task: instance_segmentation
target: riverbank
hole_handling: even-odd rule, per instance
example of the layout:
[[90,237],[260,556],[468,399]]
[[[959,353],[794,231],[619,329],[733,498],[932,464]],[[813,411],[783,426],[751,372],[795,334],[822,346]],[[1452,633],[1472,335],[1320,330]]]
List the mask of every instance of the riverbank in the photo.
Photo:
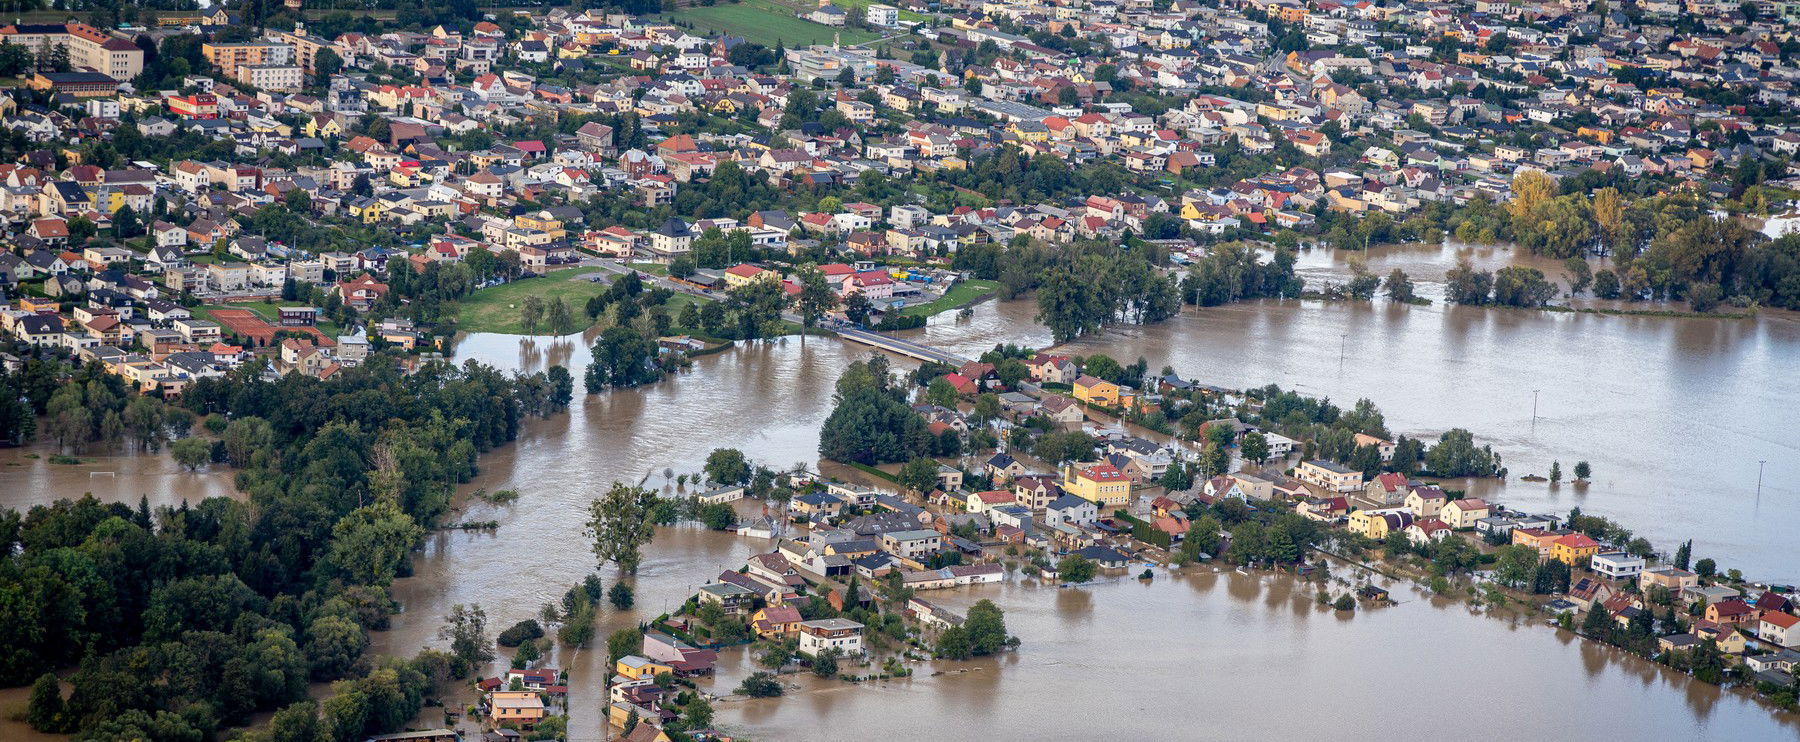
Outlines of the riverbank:
[[[1345,406],[1364,395],[1382,407],[1389,428],[1431,438],[1453,427],[1468,427],[1503,453],[1511,471],[1544,473],[1558,460],[1567,472],[1574,461],[1589,460],[1596,473],[1583,489],[1510,479],[1458,483],[1471,497],[1498,500],[1531,512],[1566,512],[1573,506],[1629,524],[1657,544],[1695,540],[1695,554],[1730,554],[1744,571],[1784,583],[1800,583],[1800,563],[1792,559],[1791,532],[1800,503],[1793,462],[1800,461],[1800,442],[1787,434],[1790,419],[1800,418],[1800,399],[1785,383],[1800,352],[1800,313],[1766,309],[1749,321],[1715,322],[1575,313],[1499,311],[1480,307],[1259,300],[1217,307],[1189,308],[1160,325],[1110,328],[1104,334],[1054,346],[1055,354],[1081,356],[1102,352],[1126,364],[1142,356],[1152,372],[1166,365],[1218,387],[1242,389],[1271,383]],[[968,319],[945,315],[900,336],[972,358],[1001,345],[1052,348],[1050,333],[1036,323],[1034,301],[983,302]],[[1697,445],[1692,433],[1698,420],[1707,420],[1705,443]],[[1688,487],[1698,471],[1704,487]],[[1767,462],[1759,489],[1759,459]]]
[[990,299],[997,295],[999,282],[976,279],[969,279],[958,283],[938,299],[922,304],[905,307],[899,312],[902,317],[929,317],[942,312],[956,310]]
[[[1273,692],[1303,678],[1336,690],[1318,701],[1320,713],[1361,713],[1388,701],[1373,688],[1423,681],[1496,701],[1471,710],[1470,720],[1541,734],[1620,734],[1761,737],[1792,736],[1792,724],[1770,724],[1764,711],[1654,666],[1590,647],[1574,652],[1515,637],[1548,632],[1510,632],[1459,620],[1466,608],[1419,600],[1345,620],[1313,606],[1310,590],[1276,599],[1278,577],[1219,575],[1067,589],[1005,584],[940,592],[931,597],[957,611],[985,595],[1008,609],[1008,627],[1027,641],[1031,651],[965,665],[982,671],[890,681],[879,694],[853,690],[815,694],[720,707],[721,722],[754,730],[764,738],[814,738],[849,725],[958,737],[985,729],[997,734],[1069,715],[1050,699],[1066,697],[1067,687],[1095,688],[1091,702],[1138,709],[1147,668],[1205,668],[1205,674],[1152,675],[1162,688],[1208,697],[1211,704],[1260,709],[1291,701],[1290,694]],[[414,560],[415,575],[396,582],[395,593],[405,607],[390,629],[374,634],[377,652],[405,656],[422,646],[441,645],[435,632],[453,603],[487,606],[493,628],[526,618],[591,569],[576,521],[597,489],[614,478],[628,481],[703,457],[713,446],[738,445],[758,461],[798,461],[816,458],[817,431],[838,372],[866,350],[839,343],[784,340],[744,345],[697,362],[694,369],[656,385],[578,399],[570,414],[526,422],[518,442],[483,455],[478,478],[460,490],[520,488],[530,505],[504,510],[472,505],[465,518],[501,520],[501,533],[434,532]],[[732,535],[678,528],[662,530],[637,581],[640,609],[605,613],[602,632],[636,623],[677,605],[704,579],[768,546]],[[552,361],[576,369],[586,364],[587,343],[477,335],[463,342],[460,354],[515,371],[536,372]],[[572,707],[602,708],[598,684],[608,671],[602,652],[558,650],[547,663],[572,670]],[[1243,312],[1219,312],[1221,332],[1238,333],[1234,352],[1210,356],[1227,374],[1256,370],[1258,337],[1236,329]],[[1294,733],[1331,733],[1332,727],[1313,715],[1270,721],[1226,709],[1215,723],[1271,724]],[[1482,674],[1414,667],[1422,635],[1465,637],[1466,641],[1430,645],[1438,662],[1496,669]],[[733,688],[754,665],[745,652],[725,661],[714,687]],[[1617,485],[1618,468],[1602,463],[1594,492],[1580,496],[1586,509]],[[1336,369],[1337,337],[1332,332],[1328,361],[1297,352],[1281,356],[1289,362]],[[1118,733],[1096,719],[1067,718],[1070,733]],[[599,739],[602,733],[596,717],[578,718],[570,738]],[[1006,302],[987,302],[972,323],[933,325],[920,334],[988,321]],[[1643,708],[1642,715],[1619,721],[1578,709]],[[1425,376],[1405,374],[1382,387],[1391,398]],[[1231,671],[1247,680],[1226,689],[1200,680]],[[1179,346],[1211,354],[1208,333],[1197,333]],[[1260,326],[1282,326],[1303,339],[1291,318],[1263,317]],[[1483,396],[1465,396],[1459,415],[1479,411]],[[916,708],[959,710],[958,727],[946,714],[918,715]],[[1385,681],[1342,686],[1345,673]],[[1387,402],[1381,398],[1393,426],[1411,429]],[[1281,682],[1268,681],[1271,666],[1283,668]],[[1436,729],[1441,720],[1422,719],[1421,729]],[[1432,622],[1413,617],[1424,606]]]

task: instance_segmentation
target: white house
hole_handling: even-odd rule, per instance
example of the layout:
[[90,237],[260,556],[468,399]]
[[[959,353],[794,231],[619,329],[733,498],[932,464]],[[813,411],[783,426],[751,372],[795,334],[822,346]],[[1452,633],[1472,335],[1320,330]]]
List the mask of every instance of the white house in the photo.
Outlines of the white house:
[[1644,570],[1646,559],[1623,552],[1614,551],[1597,553],[1590,558],[1590,569],[1604,576],[1615,579],[1634,578]]
[[1097,520],[1098,508],[1094,502],[1074,495],[1064,495],[1049,503],[1045,508],[1044,519],[1047,524],[1069,523],[1076,526],[1091,524]]
[[843,655],[854,656],[863,654],[863,625],[857,622],[840,618],[827,618],[800,622],[798,651],[807,656],[816,657],[827,651],[836,650]]
[[1758,637],[1765,641],[1789,648],[1800,647],[1800,618],[1790,614],[1767,610],[1762,616],[1758,624]]

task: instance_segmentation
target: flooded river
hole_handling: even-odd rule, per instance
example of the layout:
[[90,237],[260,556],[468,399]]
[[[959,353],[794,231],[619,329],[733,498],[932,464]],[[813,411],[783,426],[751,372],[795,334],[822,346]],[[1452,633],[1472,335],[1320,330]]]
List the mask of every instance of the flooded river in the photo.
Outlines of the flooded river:
[[[1404,728],[1422,737],[1474,725],[1515,728],[1533,735],[1612,736],[1625,728],[1653,738],[1677,734],[1701,740],[1792,737],[1800,727],[1751,701],[1541,627],[1526,628],[1411,595],[1395,608],[1346,616],[1314,608],[1311,589],[1271,576],[1256,578],[1231,573],[1157,580],[1147,587],[1131,579],[1070,591],[1021,582],[935,593],[931,597],[959,610],[986,596],[1007,609],[1010,628],[1026,642],[1022,652],[986,662],[940,664],[941,677],[922,664],[916,678],[859,688],[789,675],[795,691],[787,698],[717,704],[719,723],[759,739],[828,739],[846,730],[886,730],[897,738],[1070,738],[1122,732],[1129,738],[1235,738],[1233,730],[1262,729],[1315,737],[1346,728],[1346,717],[1391,705],[1398,688],[1455,689],[1448,697],[1465,699],[1455,717],[1412,714]],[[614,478],[665,486],[664,467],[691,473],[713,446],[739,446],[753,459],[783,465],[816,459],[816,430],[828,412],[830,389],[842,367],[863,352],[835,342],[792,338],[698,359],[693,370],[653,387],[579,399],[569,416],[529,424],[519,442],[483,457],[483,472],[469,487],[519,488],[525,495],[509,508],[473,505],[466,517],[502,521],[495,534],[444,533],[432,537],[413,577],[397,583],[397,595],[409,610],[376,637],[377,649],[401,654],[432,643],[441,618],[454,603],[482,603],[494,632],[530,615],[592,568],[581,526],[585,504]],[[768,544],[687,527],[661,529],[638,578],[638,609],[604,614],[605,631],[642,621],[678,604],[700,584]],[[459,355],[526,371],[554,358],[578,368],[587,360],[582,345],[476,335],[460,345]],[[572,671],[572,739],[601,740],[603,652],[560,652],[553,660]],[[725,695],[753,668],[746,652],[723,655],[719,676],[701,687]],[[984,306],[970,326],[929,328],[927,335],[975,334],[980,325],[1017,307]],[[1639,708],[1625,720],[1592,708]],[[1199,712],[1172,716],[1159,710],[1172,702]],[[1092,713],[1071,712],[1072,691]],[[1175,732],[1191,716],[1191,733]]]
[[[1783,739],[1800,733],[1800,720],[1772,718],[1756,703],[1568,634],[1470,613],[1465,606],[1395,590],[1400,605],[1348,614],[1316,606],[1313,586],[1285,576],[1205,572],[1171,579],[1165,572],[1149,585],[1126,577],[1070,590],[1017,582],[930,593],[928,598],[960,611],[985,597],[1006,608],[1008,628],[1024,640],[1020,651],[985,660],[920,664],[913,678],[856,688],[792,677],[803,688],[789,697],[719,705],[719,718],[769,740],[839,739],[843,730],[876,730],[894,739],[1317,739],[1370,737],[1379,729],[1399,739]],[[751,668],[723,668],[717,685],[735,685]],[[1595,713],[1600,709],[1630,709],[1630,713]]]
[[[1469,489],[1515,507],[1565,514],[1572,506],[1613,518],[1667,550],[1692,537],[1695,557],[1708,556],[1755,579],[1800,582],[1800,558],[1792,535],[1800,530],[1800,438],[1791,426],[1800,416],[1800,315],[1772,309],[1745,320],[1619,316],[1450,306],[1441,301],[1443,269],[1463,253],[1490,270],[1512,259],[1505,249],[1416,247],[1377,249],[1369,261],[1376,274],[1402,266],[1419,284],[1419,294],[1440,300],[1430,306],[1269,300],[1187,311],[1158,326],[1120,327],[1061,349],[1071,354],[1108,353],[1124,364],[1144,356],[1153,372],[1168,364],[1184,377],[1228,388],[1278,385],[1347,404],[1362,396],[1379,404],[1393,433],[1432,438],[1450,427],[1464,427],[1504,455],[1512,480],[1473,482]],[[910,335],[969,356],[1005,342],[1045,348],[1052,340],[1034,321],[1035,303],[1012,301],[980,304],[968,320],[945,314]],[[1586,487],[1517,481],[1523,474],[1546,474],[1555,459],[1567,477],[1578,459],[1592,463],[1595,481]],[[1296,268],[1311,281],[1348,275],[1343,256],[1323,251],[1304,253]],[[1561,269],[1531,262],[1554,277]],[[1759,461],[1766,461],[1758,498]]]
[[[1545,628],[1520,626],[1397,589],[1398,606],[1346,616],[1314,607],[1311,588],[1280,577],[1205,573],[1062,590],[1020,581],[929,595],[958,611],[986,596],[1001,604],[1023,650],[988,661],[919,666],[916,678],[871,686],[820,683],[805,675],[787,698],[717,704],[719,724],[758,739],[820,740],[873,731],[894,738],[1242,738],[1248,729],[1311,738],[1382,727],[1406,739],[1505,729],[1508,737],[1782,739],[1800,735],[1800,722],[1748,700]],[[1664,546],[1692,536],[1697,552],[1757,576],[1800,580],[1792,536],[1800,522],[1800,494],[1793,481],[1800,440],[1785,423],[1800,416],[1791,383],[1800,362],[1800,321],[1775,313],[1750,321],[1648,319],[1452,308],[1260,301],[1186,313],[1161,326],[1112,332],[1069,349],[1170,365],[1207,383],[1236,387],[1275,383],[1344,401],[1367,395],[1383,406],[1393,430],[1417,435],[1465,425],[1504,454],[1515,476],[1587,458],[1597,481],[1583,490],[1514,481],[1480,491],[1521,507],[1562,511],[1573,505],[1614,516]],[[457,519],[500,521],[496,533],[434,533],[396,593],[406,610],[374,638],[377,652],[405,655],[430,645],[452,604],[480,603],[493,633],[531,616],[594,568],[582,527],[587,504],[614,479],[672,488],[663,472],[692,473],[713,447],[730,446],[777,468],[816,460],[817,435],[838,373],[865,350],[831,340],[789,338],[697,359],[692,370],[646,388],[578,398],[568,415],[527,423],[518,441],[482,457],[480,475],[462,490],[516,488],[523,496],[509,507],[470,502]],[[228,490],[229,476],[177,472],[164,456],[63,468],[5,451],[0,502],[17,507],[87,491],[134,501],[142,491],[158,502]],[[699,585],[770,544],[690,527],[661,528],[636,580],[638,609],[604,612],[600,636],[675,607]],[[1048,345],[1027,303],[982,304],[968,321],[943,316],[914,334],[970,355],[999,342]],[[524,372],[561,362],[580,377],[589,341],[483,335],[462,341],[457,355]],[[571,670],[571,740],[602,740],[604,652],[557,650],[547,663]],[[705,689],[724,695],[751,669],[746,653],[732,650]],[[1394,254],[1433,297],[1432,256]],[[1330,255],[1305,256],[1303,271],[1339,271]],[[123,483],[103,488],[86,473],[105,464]],[[1757,458],[1769,461],[1760,504],[1754,497]],[[1530,418],[1533,389],[1541,390],[1535,426]],[[431,709],[418,723],[441,723]]]

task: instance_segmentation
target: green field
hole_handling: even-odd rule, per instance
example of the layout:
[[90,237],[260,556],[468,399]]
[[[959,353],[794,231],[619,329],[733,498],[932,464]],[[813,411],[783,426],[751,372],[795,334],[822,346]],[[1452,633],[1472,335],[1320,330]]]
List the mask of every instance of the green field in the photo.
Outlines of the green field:
[[994,281],[972,279],[960,283],[939,299],[927,303],[905,307],[899,312],[903,316],[930,316],[945,311],[953,310],[978,300],[997,291],[998,283]]
[[488,332],[508,334],[525,334],[520,321],[521,309],[526,296],[537,296],[548,301],[560,298],[569,302],[573,311],[585,321],[585,307],[587,300],[605,291],[609,284],[605,282],[591,282],[583,277],[592,274],[611,275],[604,271],[591,268],[572,268],[552,272],[543,277],[519,280],[480,290],[459,302],[458,328],[471,332]]
[[[894,4],[883,0],[832,0],[832,4],[847,10],[853,7],[866,9],[871,4]],[[928,20],[928,16],[916,12],[898,8],[897,18],[902,21],[915,21],[922,22]]]
[[668,276],[668,266],[662,263],[642,262],[637,263],[631,263],[630,267],[638,271],[651,274],[658,276]]
[[795,16],[793,8],[766,0],[746,0],[738,4],[683,8],[669,14],[670,18],[707,32],[740,36],[750,41],[773,48],[778,42],[788,47],[832,43],[835,34],[846,44],[856,44],[880,38],[876,33],[855,29],[838,29],[811,22]]

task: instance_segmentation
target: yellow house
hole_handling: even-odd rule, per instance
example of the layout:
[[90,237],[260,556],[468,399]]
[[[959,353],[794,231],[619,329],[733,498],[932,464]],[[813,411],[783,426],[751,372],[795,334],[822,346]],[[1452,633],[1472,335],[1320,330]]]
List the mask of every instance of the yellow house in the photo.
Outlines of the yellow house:
[[1440,509],[1438,517],[1454,529],[1465,529],[1475,527],[1476,521],[1489,516],[1490,508],[1483,500],[1471,498],[1449,501]]
[[664,664],[638,655],[628,655],[618,660],[615,667],[616,674],[633,679],[653,679],[656,675],[664,673],[673,673],[674,669],[671,665]]
[[1088,375],[1083,375],[1075,380],[1073,384],[1073,395],[1077,400],[1108,407],[1117,406],[1119,398],[1119,388],[1116,384]]
[[1048,130],[1041,124],[1021,125],[1025,122],[1014,122],[1008,130],[1019,136],[1022,140],[1030,142],[1043,142],[1048,140]]
[[727,269],[724,273],[724,278],[729,288],[736,288],[760,281],[778,281],[780,277],[778,273],[748,264],[740,264]]
[[1550,557],[1573,567],[1588,564],[1592,557],[1599,551],[1600,544],[1584,534],[1574,533],[1557,538],[1551,545]]
[[1370,539],[1379,540],[1385,539],[1392,532],[1403,530],[1415,522],[1410,511],[1390,509],[1378,509],[1376,510],[1360,510],[1350,514],[1347,525],[1349,530]]
[[529,730],[546,716],[546,709],[541,696],[535,691],[494,691],[489,697],[492,719],[496,726],[509,722],[516,724],[520,729]]
[[308,120],[304,128],[305,134],[310,137],[323,138],[330,138],[341,137],[344,133],[344,129],[341,123],[335,118],[325,118],[321,125],[319,116]]
[[1129,478],[1113,465],[1102,463],[1079,468],[1074,465],[1066,467],[1061,487],[1068,493],[1102,506],[1123,506],[1129,503],[1131,487]]
[[551,234],[553,239],[559,239],[565,236],[564,223],[547,211],[539,211],[520,214],[514,217],[514,225],[526,229],[537,230]]
[[359,218],[364,224],[373,224],[378,222],[386,215],[387,207],[385,203],[378,200],[371,199],[364,203],[352,203],[349,210],[352,216]]
[[[656,711],[624,702],[614,702],[608,710],[608,719],[611,726],[622,729],[626,726],[635,710],[640,721],[657,718]],[[672,738],[667,735],[661,728],[655,727],[648,723],[640,723],[639,729],[654,729],[653,736],[648,737],[648,742],[672,742]],[[631,737],[636,740],[641,738]]]

